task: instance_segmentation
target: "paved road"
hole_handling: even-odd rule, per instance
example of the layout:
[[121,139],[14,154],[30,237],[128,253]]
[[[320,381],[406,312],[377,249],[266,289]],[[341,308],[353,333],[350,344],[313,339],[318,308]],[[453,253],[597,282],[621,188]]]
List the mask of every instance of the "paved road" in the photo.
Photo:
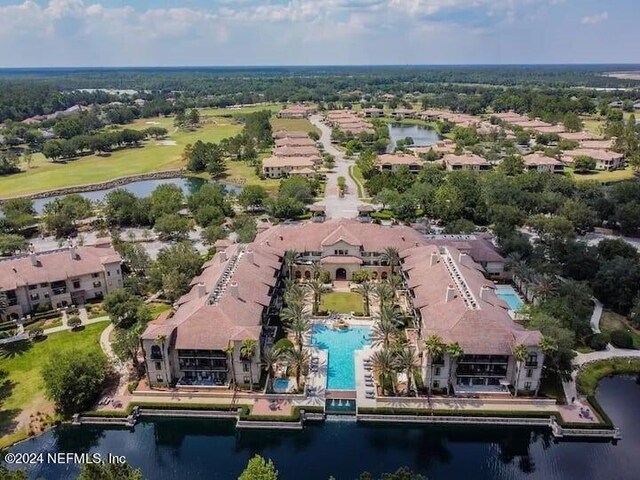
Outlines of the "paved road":
[[[321,133],[320,140],[326,152],[334,156],[336,161],[335,167],[332,172],[327,174],[327,184],[325,192],[325,198],[317,203],[326,206],[326,214],[328,218],[355,218],[358,214],[357,208],[361,203],[358,197],[356,184],[349,175],[348,167],[354,163],[345,159],[345,154],[331,143],[331,129],[321,121],[321,117],[316,115],[310,118],[311,123],[320,129]],[[337,182],[339,175],[345,178],[348,191],[343,198],[339,197]]]

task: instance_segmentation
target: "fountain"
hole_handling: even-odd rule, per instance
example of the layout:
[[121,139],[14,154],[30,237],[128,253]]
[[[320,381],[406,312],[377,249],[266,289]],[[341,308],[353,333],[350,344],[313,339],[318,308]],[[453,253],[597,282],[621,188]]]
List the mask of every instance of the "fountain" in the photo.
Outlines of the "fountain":
[[331,402],[331,406],[334,407],[335,407],[336,403],[335,404],[335,399],[332,399]]

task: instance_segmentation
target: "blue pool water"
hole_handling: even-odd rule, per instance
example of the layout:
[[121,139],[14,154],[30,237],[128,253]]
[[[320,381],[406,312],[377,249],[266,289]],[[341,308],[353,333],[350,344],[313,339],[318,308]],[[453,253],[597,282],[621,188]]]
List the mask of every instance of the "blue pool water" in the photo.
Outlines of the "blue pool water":
[[520,309],[524,304],[523,302],[512,286],[508,285],[500,285],[495,287],[495,291],[496,295],[507,303],[510,309],[516,311]]
[[280,393],[284,393],[289,391],[290,385],[290,379],[288,378],[278,378],[273,381],[273,388],[275,392]]
[[332,390],[355,390],[355,374],[354,351],[359,350],[370,343],[370,328],[362,326],[351,327],[345,331],[334,330],[323,325],[313,325],[312,344],[319,348],[328,350],[328,380],[327,389]]

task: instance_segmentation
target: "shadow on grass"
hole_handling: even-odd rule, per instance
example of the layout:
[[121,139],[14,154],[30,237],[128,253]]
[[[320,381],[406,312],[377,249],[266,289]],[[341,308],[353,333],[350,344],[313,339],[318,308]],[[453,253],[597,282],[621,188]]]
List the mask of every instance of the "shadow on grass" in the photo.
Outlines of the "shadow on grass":
[[23,354],[27,352],[32,346],[31,341],[27,340],[21,340],[21,341],[0,345],[0,359],[9,359],[14,358]]
[[21,410],[17,409],[8,410],[3,408],[4,401],[11,395],[16,383],[8,378],[8,373],[4,371],[0,370],[0,437],[14,432],[17,425],[16,417],[21,413]]

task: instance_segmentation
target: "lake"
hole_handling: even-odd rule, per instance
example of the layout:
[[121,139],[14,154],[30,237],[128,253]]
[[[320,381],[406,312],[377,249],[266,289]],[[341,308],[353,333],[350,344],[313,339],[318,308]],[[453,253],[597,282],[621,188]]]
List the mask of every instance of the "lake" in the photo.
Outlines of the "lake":
[[396,146],[396,142],[407,137],[411,137],[414,141],[414,146],[427,146],[434,145],[439,139],[437,132],[432,128],[422,125],[417,125],[397,123],[390,123],[388,126],[390,137],[390,141],[387,147],[387,153],[390,153],[394,151]]
[[[250,458],[257,453],[273,460],[280,472],[280,480],[327,480],[331,474],[338,480],[352,480],[365,470],[377,475],[406,465],[432,479],[576,480],[637,478],[640,467],[640,386],[635,377],[615,377],[602,380],[596,396],[617,426],[621,427],[623,439],[615,445],[608,443],[567,441],[556,443],[548,429],[535,430],[517,427],[428,426],[388,425],[375,426],[358,424],[352,421],[327,421],[324,425],[310,426],[299,432],[265,431],[236,431],[231,423],[219,421],[165,419],[141,422],[134,431],[87,426],[75,427],[66,425],[14,447],[13,452],[95,452],[125,455],[131,465],[141,468],[146,478],[162,480],[187,478],[191,480],[206,479],[222,480],[236,479]],[[74,465],[36,465],[30,471],[30,478],[72,479],[78,471]]]
[[[177,178],[144,180],[132,182],[127,184],[116,187],[79,193],[82,196],[92,201],[102,201],[107,194],[117,189],[123,189],[133,193],[138,197],[145,197],[150,196],[154,189],[163,184],[170,184],[179,186],[183,191],[186,196],[197,191],[203,185],[208,182],[207,180],[195,177],[179,177]],[[45,205],[50,202],[58,198],[63,198],[65,195],[53,196],[38,199],[34,199],[34,207],[37,213],[42,213]],[[227,190],[237,193],[241,191],[241,188],[236,186],[223,184]]]

